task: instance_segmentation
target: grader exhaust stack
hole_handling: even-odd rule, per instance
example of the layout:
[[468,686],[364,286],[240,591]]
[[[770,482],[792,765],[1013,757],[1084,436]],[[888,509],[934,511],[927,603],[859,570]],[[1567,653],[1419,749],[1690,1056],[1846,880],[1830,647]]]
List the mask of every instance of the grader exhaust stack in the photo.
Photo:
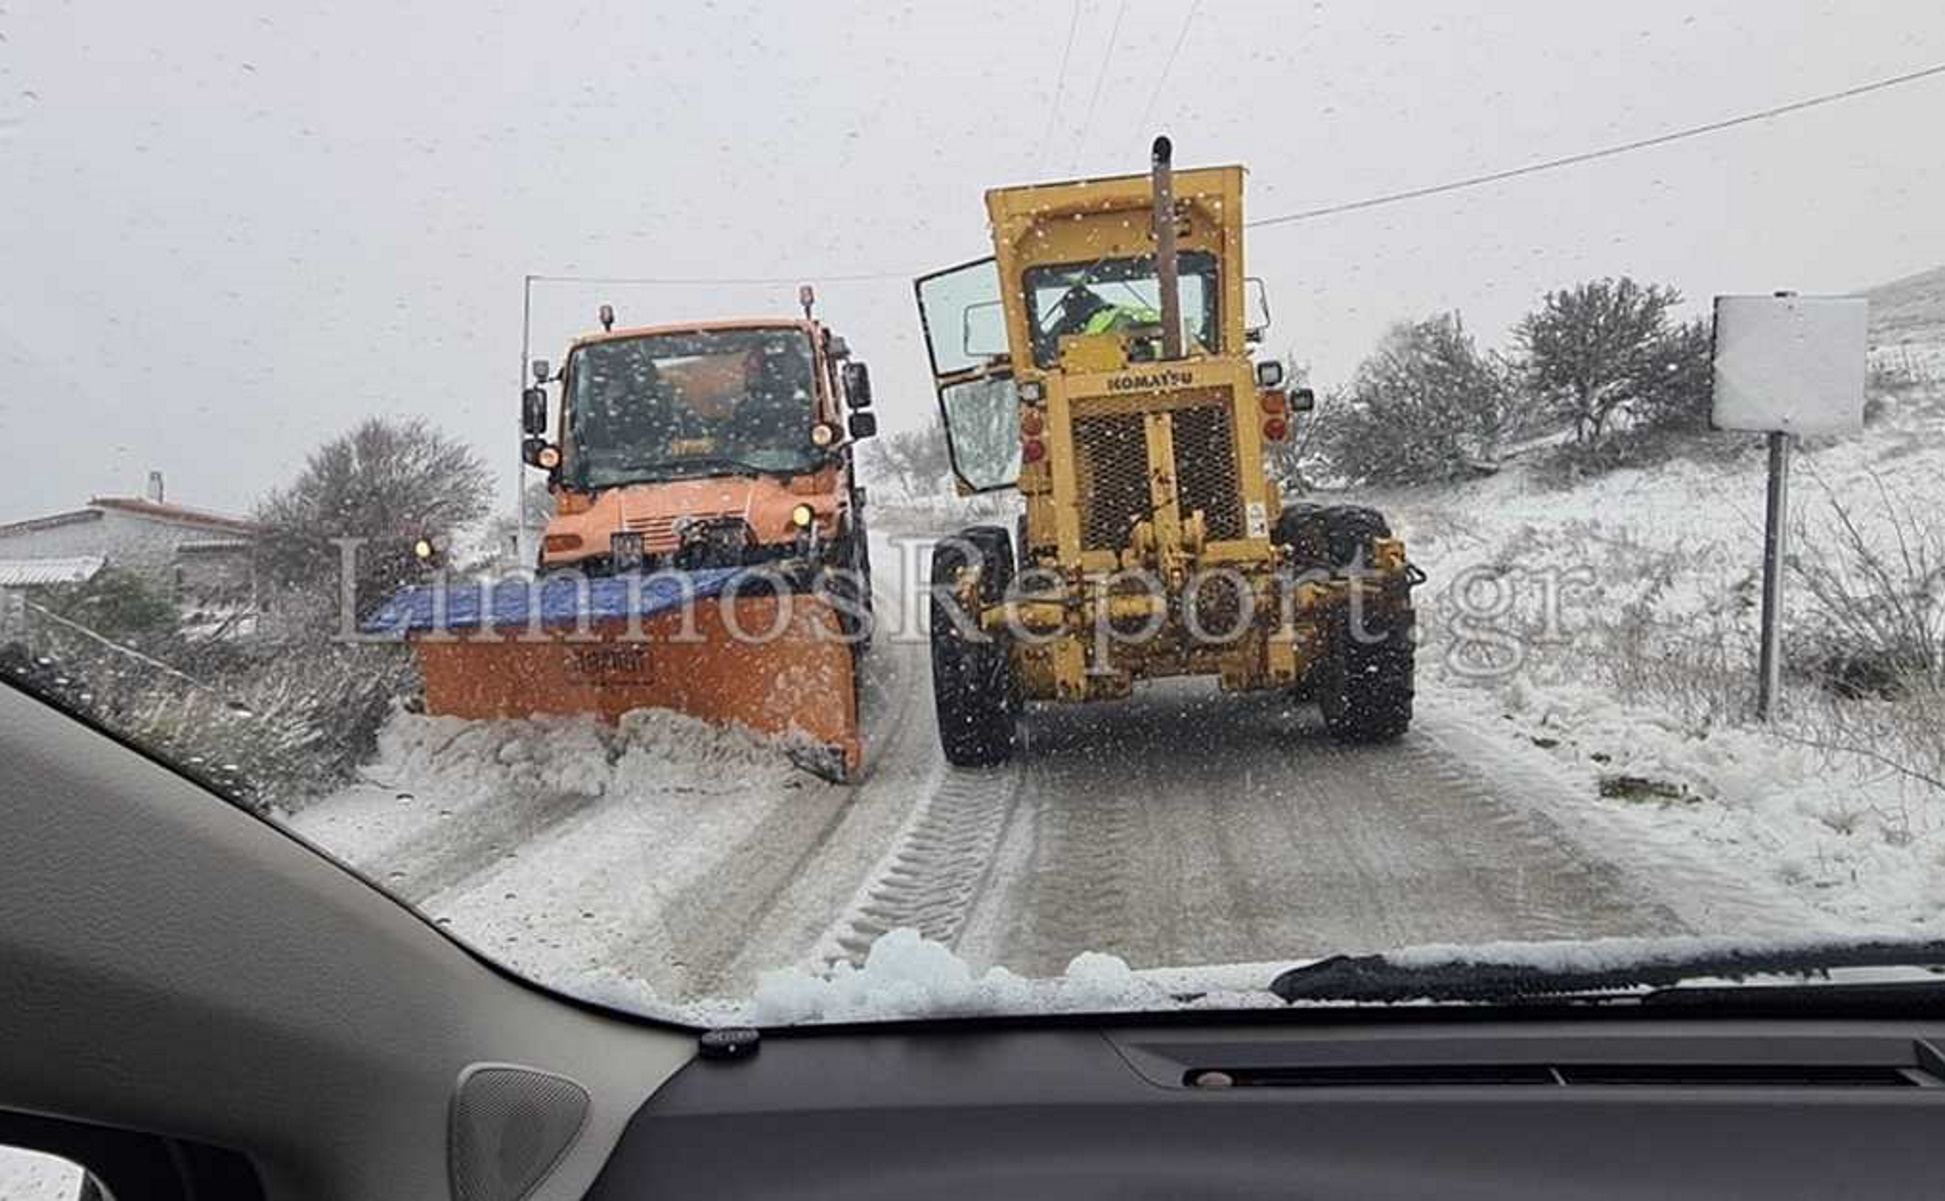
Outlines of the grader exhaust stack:
[[1179,276],[1173,194],[1172,148],[1170,139],[1166,135],[1155,138],[1151,158],[1151,178],[1153,194],[1153,229],[1155,242],[1160,317],[1162,325],[1162,357],[1170,361],[1179,360],[1183,355]]

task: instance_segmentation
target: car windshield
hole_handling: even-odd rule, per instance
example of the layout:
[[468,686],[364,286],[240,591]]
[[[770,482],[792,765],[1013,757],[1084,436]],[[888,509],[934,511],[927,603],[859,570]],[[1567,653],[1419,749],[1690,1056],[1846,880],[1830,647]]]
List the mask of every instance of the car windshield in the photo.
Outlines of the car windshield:
[[709,331],[603,340],[579,348],[567,362],[564,412],[569,446],[564,475],[570,486],[589,489],[719,470],[726,464],[764,471],[791,472],[811,469],[819,455],[810,438],[815,412],[815,368],[809,339],[799,330]]
[[12,4],[0,18],[1,293],[0,680],[202,785],[213,817],[273,824],[534,988],[686,1025],[1329,1005],[1667,987],[1686,978],[1930,964],[1945,920],[1945,159],[1936,151],[1945,6],[1912,2],[1877,16],[1804,0],[1556,5],[1182,3],[743,5],[345,3],[321,8]]

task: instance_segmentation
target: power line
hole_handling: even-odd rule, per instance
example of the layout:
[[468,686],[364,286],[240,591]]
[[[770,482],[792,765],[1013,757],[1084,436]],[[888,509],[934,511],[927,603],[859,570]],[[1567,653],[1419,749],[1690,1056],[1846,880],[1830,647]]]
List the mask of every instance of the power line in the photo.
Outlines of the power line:
[[1149,117],[1162,92],[1169,74],[1190,30],[1202,0],[1194,0],[1189,7],[1149,99],[1134,127],[1142,137],[1146,137]]
[[816,285],[839,283],[873,282],[891,279],[910,280],[911,272],[885,272],[820,274],[804,273],[789,276],[755,277],[603,276],[564,274],[530,274],[526,278],[533,283],[565,283],[622,286],[789,286],[805,283]]
[[1072,0],[1070,12],[1070,22],[1058,69],[1055,93],[1047,115],[1047,119],[1035,146],[1036,157],[1043,152],[1053,131],[1064,94],[1064,88],[1080,17],[1081,0]]
[[1119,0],[1114,21],[1103,58],[1087,108],[1081,130],[1070,165],[1070,171],[1076,169],[1086,146],[1086,138],[1091,129],[1091,124],[1106,77],[1111,66],[1120,28],[1126,11],[1126,0]]
[[[1704,124],[1691,126],[1620,144],[1441,183],[1247,221],[1252,229],[1300,222],[1463,190],[1650,148],[1843,101],[1945,74],[1945,62],[1840,90]],[[527,277],[534,282],[603,284],[625,286],[785,286],[803,282],[814,284],[876,282],[886,280],[910,280],[912,272],[884,271],[877,272],[822,274],[808,272],[790,276],[760,277],[668,277],[535,274]],[[1110,53],[1115,38],[1110,34]]]
[[1246,222],[1252,228],[1299,222],[1472,188],[1662,145],[1837,102],[1945,73],[1945,64],[1939,64],[1892,77],[1734,117],[1680,129],[1621,144],[1450,181]]

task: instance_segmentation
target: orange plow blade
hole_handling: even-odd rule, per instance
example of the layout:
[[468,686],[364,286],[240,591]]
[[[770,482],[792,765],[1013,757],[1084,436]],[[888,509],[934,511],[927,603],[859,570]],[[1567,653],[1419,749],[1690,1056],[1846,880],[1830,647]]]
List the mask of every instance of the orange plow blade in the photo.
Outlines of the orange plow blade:
[[[610,722],[635,709],[671,709],[717,725],[737,725],[783,740],[794,759],[829,779],[850,779],[862,761],[855,658],[831,606],[815,595],[785,591],[739,596],[724,591],[671,605],[661,596],[589,599],[584,582],[579,602],[571,605],[573,621],[539,620],[488,598],[486,623],[479,620],[479,606],[451,602],[440,621],[369,621],[366,626],[404,633],[421,665],[428,713],[474,719],[518,718],[540,714],[594,714]],[[720,581],[702,576],[705,591]]]

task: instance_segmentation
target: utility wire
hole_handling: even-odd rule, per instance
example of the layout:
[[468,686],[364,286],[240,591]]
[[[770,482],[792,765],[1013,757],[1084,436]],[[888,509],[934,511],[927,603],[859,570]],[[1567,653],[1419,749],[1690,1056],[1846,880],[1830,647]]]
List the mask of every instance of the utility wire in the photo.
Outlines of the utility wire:
[[[1646,138],[1502,170],[1336,204],[1254,219],[1246,222],[1246,227],[1261,228],[1295,223],[1449,193],[1642,150],[1823,106],[1945,74],[1945,62],[1840,90],[1699,125],[1685,127]],[[878,272],[820,275],[813,273],[776,277],[640,277],[556,275],[536,274],[528,277],[535,282],[662,286],[780,286],[803,282],[818,284],[910,280],[912,272]],[[1098,78],[1094,95],[1098,98],[1100,82]],[[1090,100],[1090,120],[1094,105]]]
[[1193,24],[1202,0],[1192,0],[1149,99],[1135,125],[1138,135],[1146,139],[1149,118],[1162,93],[1170,72]]
[[1119,33],[1126,10],[1126,0],[1119,0],[1107,45],[1084,118],[1081,130],[1070,165],[1070,171],[1078,168],[1079,162],[1086,149],[1086,141],[1106,77],[1111,67]]
[[866,282],[890,279],[910,279],[910,272],[886,272],[865,273],[801,274],[791,276],[751,277],[601,276],[569,274],[530,274],[526,278],[537,283],[561,283],[656,286],[775,286],[808,283],[812,284]]
[[1256,228],[1299,222],[1467,189],[1663,145],[1833,103],[1906,84],[1945,73],[1945,63],[1754,112],[1607,147],[1451,181],[1245,222],[1248,227]]
[[1036,159],[1044,153],[1055,126],[1064,94],[1064,87],[1069,68],[1080,17],[1081,0],[1071,0],[1070,21],[1057,75],[1056,87],[1053,99],[1045,124],[1035,145]]

